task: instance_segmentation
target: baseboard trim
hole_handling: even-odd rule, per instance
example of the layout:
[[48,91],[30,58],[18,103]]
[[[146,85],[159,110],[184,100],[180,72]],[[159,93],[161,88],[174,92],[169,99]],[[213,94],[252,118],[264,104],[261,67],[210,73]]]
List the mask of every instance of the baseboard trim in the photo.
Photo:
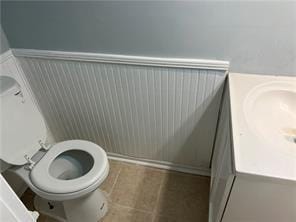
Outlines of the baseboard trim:
[[112,160],[116,160],[124,162],[136,164],[146,166],[162,169],[170,170],[184,173],[188,173],[198,175],[206,176],[210,176],[211,173],[209,168],[200,168],[187,166],[175,164],[170,162],[154,160],[150,160],[139,158],[131,157],[123,155],[108,152],[107,155],[108,155],[108,159]]
[[72,60],[76,61],[99,62],[105,63],[126,64],[135,65],[154,66],[167,67],[190,68],[201,69],[222,70],[227,71],[229,68],[229,61],[211,60],[200,59],[178,58],[166,58],[152,57],[138,56],[107,54],[93,53],[77,52],[55,51],[46,50],[24,49],[12,49],[12,53],[17,57],[23,57],[38,58],[49,59]]

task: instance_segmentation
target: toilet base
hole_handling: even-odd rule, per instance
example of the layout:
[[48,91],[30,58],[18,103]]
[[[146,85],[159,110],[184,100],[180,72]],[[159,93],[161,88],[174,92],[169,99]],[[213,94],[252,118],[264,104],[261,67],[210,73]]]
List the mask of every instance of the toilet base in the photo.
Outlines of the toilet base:
[[106,197],[101,190],[98,189],[88,195],[82,197],[77,199],[69,200],[61,202],[62,201],[52,201],[44,199],[38,196],[35,196],[34,203],[36,210],[43,214],[53,218],[61,222],[95,222],[99,221],[103,217],[104,217],[107,212],[108,208],[108,202]]

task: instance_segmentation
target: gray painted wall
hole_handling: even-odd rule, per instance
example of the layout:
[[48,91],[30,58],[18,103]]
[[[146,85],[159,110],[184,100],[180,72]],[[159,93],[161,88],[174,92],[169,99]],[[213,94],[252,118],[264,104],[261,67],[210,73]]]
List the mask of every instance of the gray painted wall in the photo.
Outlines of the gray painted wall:
[[189,57],[207,59],[218,59],[231,61],[231,71],[254,73],[291,74],[296,74],[296,2],[244,2],[240,1],[218,2],[209,1],[203,2],[87,2],[16,2],[10,1],[2,3],[2,20],[3,26],[12,48],[21,48],[91,52],[168,57]]
[[9,44],[7,40],[6,36],[2,28],[2,26],[0,26],[0,41],[1,39],[0,48],[0,54],[1,54],[7,51],[8,49],[9,51]]

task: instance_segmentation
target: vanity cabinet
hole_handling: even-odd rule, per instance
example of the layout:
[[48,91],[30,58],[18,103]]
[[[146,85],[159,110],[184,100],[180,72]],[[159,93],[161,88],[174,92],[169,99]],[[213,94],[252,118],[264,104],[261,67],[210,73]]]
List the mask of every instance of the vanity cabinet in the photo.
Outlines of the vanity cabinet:
[[220,221],[224,213],[225,208],[234,179],[234,168],[232,160],[231,140],[230,127],[229,108],[229,94],[228,85],[226,85],[226,91],[225,89],[220,115],[215,143],[214,152],[211,165],[211,186],[210,191],[209,222],[216,222]]
[[296,222],[296,185],[295,181],[284,180],[256,174],[241,172],[237,169],[236,164],[235,152],[241,147],[234,147],[233,142],[233,133],[231,113],[233,112],[230,107],[231,99],[230,101],[231,92],[229,92],[229,84],[227,81],[226,85],[220,115],[215,143],[213,156],[211,164],[211,182],[210,195],[209,218],[209,222]]

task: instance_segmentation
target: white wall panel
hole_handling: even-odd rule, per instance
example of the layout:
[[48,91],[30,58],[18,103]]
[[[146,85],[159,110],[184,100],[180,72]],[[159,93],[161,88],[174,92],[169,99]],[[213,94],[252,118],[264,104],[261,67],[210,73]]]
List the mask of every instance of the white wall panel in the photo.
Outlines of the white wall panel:
[[33,91],[48,125],[57,141],[72,139],[84,139],[93,141],[101,146],[108,152],[139,158],[158,161],[164,161],[176,164],[199,168],[208,168],[210,159],[217,118],[222,86],[225,76],[225,71],[185,68],[136,65],[95,62],[76,61],[48,58],[34,58],[19,56],[18,60]]

